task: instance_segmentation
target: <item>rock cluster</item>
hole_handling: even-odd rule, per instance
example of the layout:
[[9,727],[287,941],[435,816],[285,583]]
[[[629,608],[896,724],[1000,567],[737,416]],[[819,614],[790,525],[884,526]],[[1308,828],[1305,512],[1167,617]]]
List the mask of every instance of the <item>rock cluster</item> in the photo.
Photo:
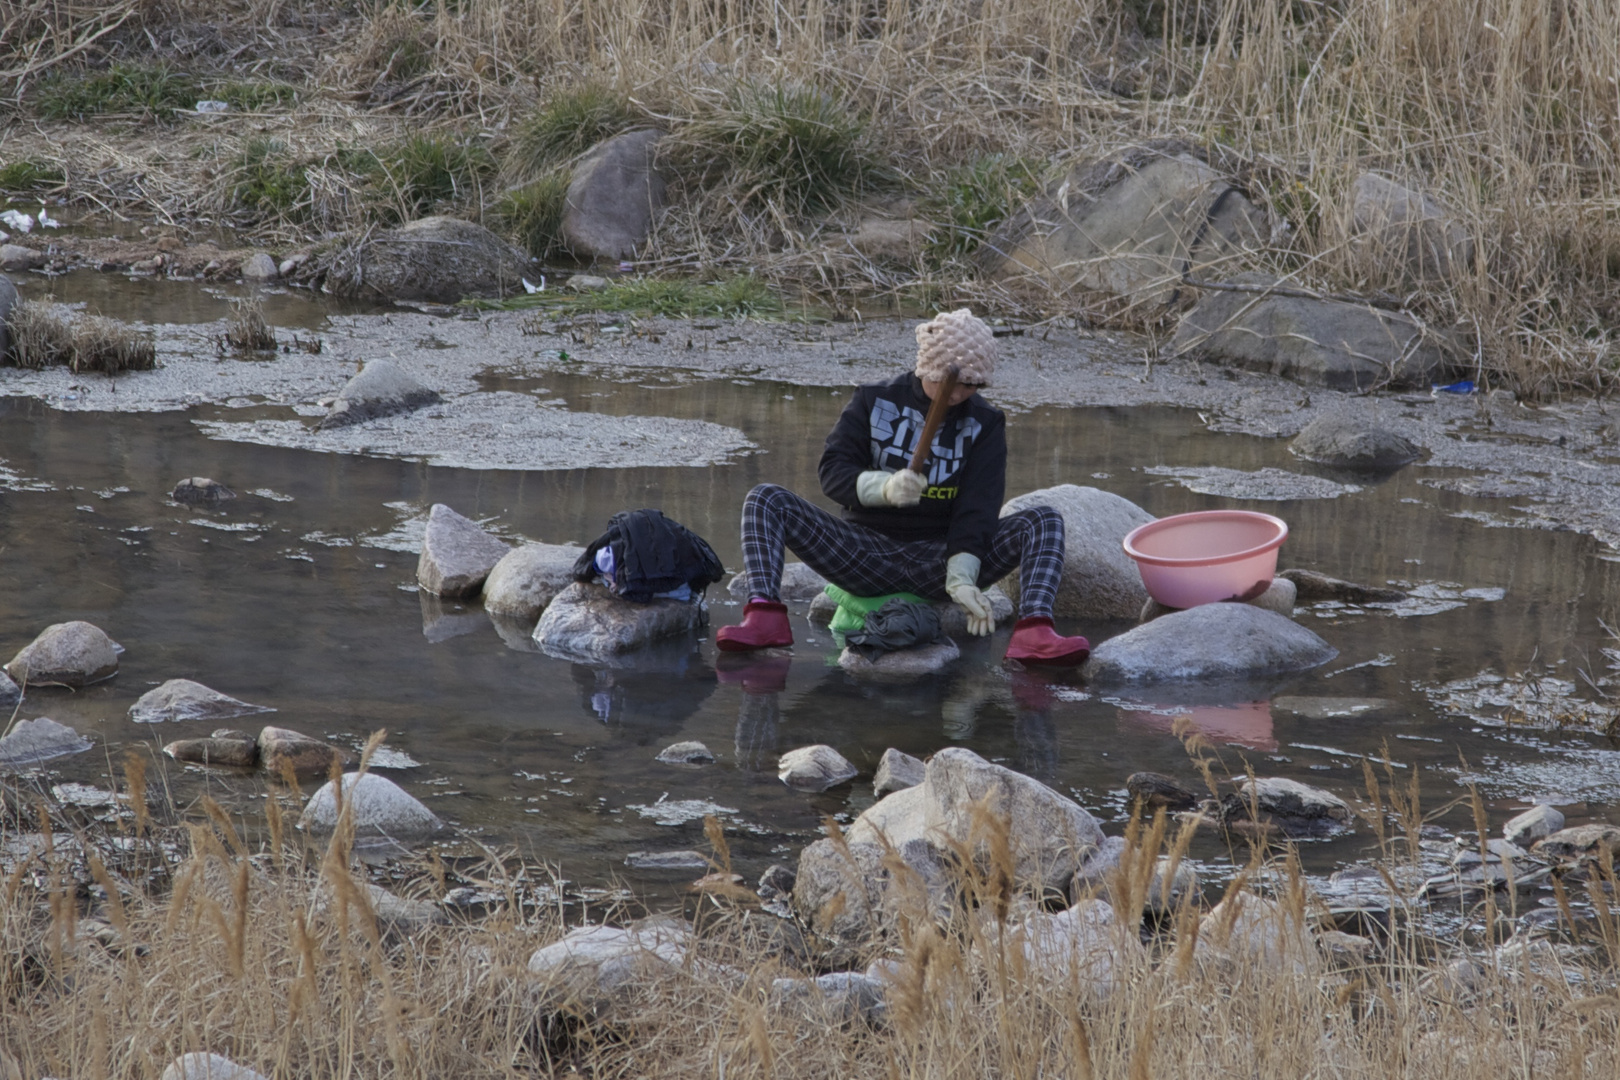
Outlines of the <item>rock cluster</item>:
[[[173,741],[163,746],[164,753],[175,760],[195,764],[244,768],[260,767],[273,776],[283,776],[290,770],[295,777],[313,777],[327,775],[335,765],[339,767],[354,764],[355,758],[349,752],[324,740],[311,737],[290,729],[266,725],[257,736],[233,729],[215,729],[208,738],[187,738]],[[253,711],[265,711],[253,706]]]

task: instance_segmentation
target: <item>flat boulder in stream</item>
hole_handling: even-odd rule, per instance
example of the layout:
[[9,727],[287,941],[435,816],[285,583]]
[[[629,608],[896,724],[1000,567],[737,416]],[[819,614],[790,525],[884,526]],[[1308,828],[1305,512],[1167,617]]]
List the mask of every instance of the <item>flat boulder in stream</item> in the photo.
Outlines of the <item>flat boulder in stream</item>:
[[1298,603],[1311,603],[1326,601],[1336,601],[1353,604],[1395,602],[1407,599],[1407,593],[1398,589],[1360,584],[1336,578],[1316,571],[1301,569],[1285,569],[1276,576],[1295,583]]
[[1214,603],[1168,614],[1096,645],[1083,671],[1088,682],[1099,686],[1249,679],[1307,670],[1336,657],[1338,651],[1313,632],[1279,614],[1240,603]]
[[1404,437],[1372,422],[1330,412],[1318,417],[1307,424],[1291,442],[1290,449],[1296,456],[1322,464],[1342,468],[1372,471],[1391,471],[1414,461],[1420,454],[1419,448]]
[[83,620],[49,625],[36,639],[16,654],[4,669],[12,680],[25,686],[54,685],[77,689],[110,677],[117,672],[120,647],[99,628]]
[[946,670],[961,657],[960,648],[952,641],[948,641],[902,649],[871,658],[847,646],[838,657],[839,667],[854,678],[865,681],[895,683],[906,682],[937,675]]
[[1349,828],[1353,820],[1352,810],[1344,801],[1326,790],[1285,778],[1271,777],[1246,780],[1235,793],[1228,795],[1221,803],[1222,821],[1229,825],[1249,822],[1279,831],[1288,837],[1331,835]]
[[342,427],[407,412],[440,402],[440,394],[420,382],[395,361],[375,358],[345,384],[318,425],[320,430]]
[[82,752],[91,748],[93,743],[74,730],[47,717],[18,721],[0,741],[0,769],[18,769],[56,758]]
[[504,542],[484,531],[479,525],[443,504],[433,504],[426,527],[416,575],[419,586],[427,592],[440,597],[458,599],[476,596],[493,570],[512,549]]
[[[360,774],[350,773],[341,777],[344,806],[351,807],[357,835],[376,835],[398,840],[421,839],[442,828],[443,822],[423,804],[387,778],[371,773]],[[301,824],[312,831],[329,833],[337,826],[339,807],[335,782],[329,781],[311,797],[302,814]]]
[[507,551],[490,571],[483,587],[485,610],[494,615],[533,623],[557,595],[573,583],[573,565],[584,550],[574,545],[561,545],[530,542]]
[[188,679],[179,678],[170,680],[141,696],[128,710],[131,721],[146,724],[173,721],[211,721],[276,711],[272,708],[245,702]]
[[[1065,547],[1063,572],[1054,607],[1056,616],[1099,619],[1136,618],[1149,598],[1136,565],[1124,551],[1121,542],[1132,529],[1156,519],[1130,500],[1097,488],[1066,484],[1030,492],[1007,501],[1000,516],[1044,506],[1056,511],[1063,519]],[[1019,577],[1016,570],[1000,583],[1016,603],[1019,592]]]
[[559,658],[587,662],[607,660],[640,650],[664,639],[686,634],[697,626],[703,610],[699,603],[663,598],[640,604],[621,599],[600,585],[576,582],[559,594],[546,609],[532,635],[543,651]]

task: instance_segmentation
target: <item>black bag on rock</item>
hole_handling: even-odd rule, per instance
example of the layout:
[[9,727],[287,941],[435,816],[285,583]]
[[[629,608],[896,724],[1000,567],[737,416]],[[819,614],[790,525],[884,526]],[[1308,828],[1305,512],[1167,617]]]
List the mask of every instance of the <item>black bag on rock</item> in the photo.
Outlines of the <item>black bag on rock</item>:
[[[616,596],[636,602],[647,602],[660,595],[687,587],[695,597],[724,576],[723,566],[705,539],[653,508],[623,511],[611,517],[607,531],[590,543],[573,566],[573,579],[586,583],[600,576]],[[611,553],[610,569],[605,572],[597,558],[604,547]]]

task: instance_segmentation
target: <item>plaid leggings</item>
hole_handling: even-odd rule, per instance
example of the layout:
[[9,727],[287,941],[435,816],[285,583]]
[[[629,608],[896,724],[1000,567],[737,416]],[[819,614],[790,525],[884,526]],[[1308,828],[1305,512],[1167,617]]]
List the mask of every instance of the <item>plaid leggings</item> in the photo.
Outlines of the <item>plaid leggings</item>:
[[[946,547],[944,540],[900,542],[867,527],[839,519],[780,485],[760,484],[747,493],[742,510],[742,546],[752,596],[778,601],[785,546],[830,582],[860,597],[907,591],[935,600],[945,599]],[[1051,616],[1065,555],[1065,526],[1060,513],[1040,505],[1002,517],[980,569],[979,582],[985,587],[1020,567],[1020,616]]]

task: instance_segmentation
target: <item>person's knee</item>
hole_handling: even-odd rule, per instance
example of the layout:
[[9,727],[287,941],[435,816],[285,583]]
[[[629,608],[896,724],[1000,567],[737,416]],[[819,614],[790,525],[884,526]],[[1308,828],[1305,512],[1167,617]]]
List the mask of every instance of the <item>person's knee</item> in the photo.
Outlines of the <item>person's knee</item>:
[[757,503],[774,501],[784,495],[789,494],[788,489],[774,483],[762,483],[752,487],[745,497],[745,502]]

